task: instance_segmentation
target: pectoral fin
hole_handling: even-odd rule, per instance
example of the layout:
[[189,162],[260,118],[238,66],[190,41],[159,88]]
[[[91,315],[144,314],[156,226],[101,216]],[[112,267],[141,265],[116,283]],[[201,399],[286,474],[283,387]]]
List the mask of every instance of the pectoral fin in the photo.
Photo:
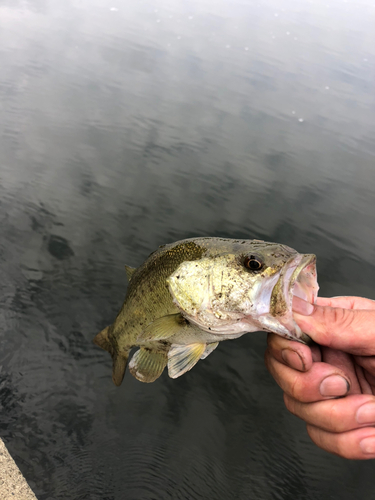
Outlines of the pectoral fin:
[[152,322],[138,337],[136,341],[137,343],[141,343],[151,341],[164,340],[188,328],[189,328],[189,324],[183,317],[180,313],[164,316]]
[[198,343],[183,345],[172,344],[172,345],[168,353],[168,373],[171,378],[176,378],[180,376],[191,369],[199,360],[204,352],[206,348],[206,344]]
[[140,381],[149,383],[155,381],[162,373],[167,363],[168,359],[166,353],[152,350],[141,347],[133,356],[129,364],[129,369],[132,375]]
[[219,342],[217,342],[213,343],[207,344],[205,349],[200,359],[205,359],[208,355],[212,353],[214,349],[218,346]]

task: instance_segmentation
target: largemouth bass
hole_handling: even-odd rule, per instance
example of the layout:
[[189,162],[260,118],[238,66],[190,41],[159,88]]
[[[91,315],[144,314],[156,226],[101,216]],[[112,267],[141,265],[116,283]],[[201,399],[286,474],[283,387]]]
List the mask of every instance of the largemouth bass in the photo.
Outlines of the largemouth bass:
[[153,382],[160,376],[167,365],[170,378],[176,378],[188,371],[201,359],[206,358],[217,346],[220,341],[238,338],[246,333],[260,330],[274,332],[287,338],[305,342],[308,338],[300,329],[293,319],[292,310],[293,295],[298,296],[311,303],[315,302],[318,290],[315,255],[299,253],[285,245],[255,240],[240,240],[203,237],[184,240],[162,246],[150,255],[144,263],[136,269],[125,266],[129,283],[124,303],[114,323],[103,330],[95,337],[94,342],[112,355],[113,363],[112,377],[115,384],[120,385],[123,379],[130,351],[133,347],[139,347],[130,360],[129,369],[133,376],[143,382]]

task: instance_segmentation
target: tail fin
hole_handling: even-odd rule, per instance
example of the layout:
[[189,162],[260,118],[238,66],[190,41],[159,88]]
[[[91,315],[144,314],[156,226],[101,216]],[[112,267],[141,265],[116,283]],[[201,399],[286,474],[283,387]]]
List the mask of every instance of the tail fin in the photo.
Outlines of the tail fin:
[[128,356],[128,352],[124,357],[124,354],[118,354],[110,341],[108,336],[110,327],[107,327],[97,334],[93,340],[94,343],[103,349],[108,351],[112,355],[113,364],[112,379],[116,386],[120,386],[124,377],[125,371],[127,364]]
[[113,362],[112,379],[114,383],[116,386],[120,386],[124,377],[128,359],[128,353],[125,358],[123,355],[114,354],[112,357]]

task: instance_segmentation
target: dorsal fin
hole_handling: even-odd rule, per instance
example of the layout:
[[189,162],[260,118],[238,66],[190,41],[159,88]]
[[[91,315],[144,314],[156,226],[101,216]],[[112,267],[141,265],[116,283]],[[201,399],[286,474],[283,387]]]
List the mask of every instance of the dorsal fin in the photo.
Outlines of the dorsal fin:
[[136,270],[136,268],[129,266],[125,265],[125,269],[128,280],[130,281],[133,275]]

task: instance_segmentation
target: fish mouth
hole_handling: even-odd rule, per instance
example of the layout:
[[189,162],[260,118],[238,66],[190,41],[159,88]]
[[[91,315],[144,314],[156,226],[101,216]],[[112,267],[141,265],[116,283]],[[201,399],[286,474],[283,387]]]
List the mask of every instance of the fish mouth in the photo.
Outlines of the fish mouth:
[[316,256],[312,254],[306,254],[308,255],[303,255],[300,263],[293,272],[289,282],[289,294],[292,301],[294,295],[312,304],[316,302],[319,287],[317,281],[316,260]]
[[299,254],[291,259],[284,267],[281,272],[278,280],[272,291],[270,299],[270,314],[279,322],[280,331],[276,332],[287,337],[302,341],[307,341],[306,336],[301,330],[294,320],[292,310],[292,304],[294,295],[312,304],[316,302],[317,294],[319,287],[317,282],[316,261],[316,256],[312,254]]

